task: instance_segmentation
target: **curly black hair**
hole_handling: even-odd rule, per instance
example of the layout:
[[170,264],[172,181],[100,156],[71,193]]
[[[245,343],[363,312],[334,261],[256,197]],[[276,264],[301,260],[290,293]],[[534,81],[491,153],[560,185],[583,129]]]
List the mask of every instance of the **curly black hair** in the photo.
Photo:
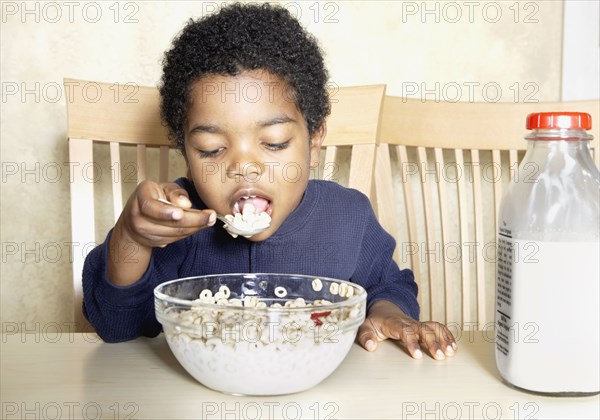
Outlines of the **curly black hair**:
[[169,138],[182,152],[184,148],[184,128],[186,123],[192,84],[207,75],[238,75],[245,70],[265,70],[287,82],[298,108],[305,118],[310,136],[318,130],[330,112],[330,105],[326,87],[328,79],[328,73],[324,64],[323,54],[314,36],[305,31],[299,22],[283,7],[266,3],[258,5],[234,3],[223,7],[218,12],[196,20],[190,19],[179,35],[173,41],[172,48],[166,52],[164,57],[162,82],[159,88],[161,99],[161,117],[169,132]]

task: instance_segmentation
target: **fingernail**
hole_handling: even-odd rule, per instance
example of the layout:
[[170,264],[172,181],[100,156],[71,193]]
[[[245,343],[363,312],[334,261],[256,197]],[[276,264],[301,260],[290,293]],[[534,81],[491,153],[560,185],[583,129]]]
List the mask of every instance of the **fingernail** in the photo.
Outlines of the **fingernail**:
[[423,356],[423,354],[421,350],[419,349],[417,349],[414,354],[414,357],[418,359],[421,359]]
[[454,351],[451,345],[448,345],[446,350],[446,354],[450,356],[453,356],[454,355]]
[[190,205],[191,207],[191,203],[187,197],[183,195],[180,195],[178,198],[180,205]]
[[457,350],[457,346],[455,342],[452,342],[452,346],[455,351]]
[[216,213],[211,213],[208,220],[208,225],[211,226],[215,224],[216,220]]
[[365,344],[366,349],[369,351],[371,351],[375,350],[375,344],[372,340],[368,340]]
[[444,359],[445,357],[445,356],[442,350],[440,349],[439,348],[436,352],[436,357],[439,359]]

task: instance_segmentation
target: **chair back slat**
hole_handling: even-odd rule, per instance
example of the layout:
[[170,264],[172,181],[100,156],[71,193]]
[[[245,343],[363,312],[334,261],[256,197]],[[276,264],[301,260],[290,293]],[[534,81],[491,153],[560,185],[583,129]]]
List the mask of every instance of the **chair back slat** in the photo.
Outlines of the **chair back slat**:
[[[393,190],[393,176],[391,164],[389,144],[382,144],[377,147],[376,166],[380,169],[374,174],[377,177],[376,184],[385,185],[384,190]],[[387,232],[396,232],[398,228],[397,226],[396,205],[389,205],[388,200],[377,194],[376,201],[376,209],[380,223]],[[397,244],[394,254],[394,260],[398,262],[399,256],[399,251],[400,245]]]
[[[407,148],[401,145],[395,146],[399,162],[400,170],[402,179],[401,183],[408,228],[407,234],[408,238],[408,242],[402,242],[399,237],[397,231],[391,233],[396,237],[397,247],[401,246],[401,257],[397,261],[401,268],[406,267],[408,261],[403,261],[408,253],[410,256],[410,264],[407,266],[415,273],[415,280],[419,288],[418,298],[419,304],[423,309],[424,301],[423,285],[420,274],[420,265],[418,249],[420,245],[418,242],[417,231],[417,226],[414,197],[411,182],[404,182],[409,179],[409,162]],[[395,206],[393,190],[385,191],[378,187],[377,197],[382,197],[382,206]],[[392,225],[388,221],[387,225]]]
[[147,179],[147,171],[146,164],[147,160],[146,153],[146,145],[142,144],[138,144],[136,148],[137,156],[136,160],[137,166],[137,180],[138,184]]
[[475,256],[477,275],[477,317],[479,322],[484,326],[487,319],[486,312],[486,292],[485,288],[486,274],[486,267],[483,254],[485,249],[483,204],[482,191],[482,180],[481,171],[477,169],[481,167],[479,153],[479,149],[471,149],[471,160],[473,168],[478,168],[472,171],[473,177],[473,195],[475,223]]
[[169,174],[168,170],[169,166],[169,146],[160,146],[159,167],[159,179],[158,177],[159,182],[165,183],[169,181]]
[[357,189],[369,197],[373,197],[371,193],[376,146],[374,142],[373,144],[361,144],[353,146],[351,158],[348,187]]
[[500,150],[494,149],[492,152],[492,166],[493,170],[492,179],[494,180],[493,185],[493,194],[494,203],[493,201],[494,219],[494,232],[498,232],[498,217],[500,205],[502,197],[503,189],[502,175],[503,171],[502,160],[501,158],[502,154]]
[[[467,192],[466,177],[464,173],[458,174],[459,169],[465,168],[464,161],[464,151],[461,149],[455,149],[454,157],[455,157],[457,172],[456,176],[457,182],[458,224],[459,222],[459,243],[458,250],[461,256],[461,276],[462,280],[461,285],[461,314],[463,323],[469,323],[474,321],[471,315],[471,292],[470,288],[471,282],[471,276],[470,263],[469,259],[464,257],[468,252],[467,244],[469,236],[469,217],[470,213],[467,206]],[[446,322],[454,321],[458,318],[450,317]]]
[[336,176],[337,170],[337,166],[336,159],[338,150],[338,146],[326,146],[325,149],[325,158],[323,166],[323,179],[328,180],[332,180]]
[[449,184],[443,179],[445,175],[444,168],[446,167],[442,148],[434,148],[435,160],[436,180],[438,189],[439,203],[439,211],[441,222],[440,255],[442,259],[442,273],[443,285],[445,292],[445,319],[450,319],[454,311],[454,283],[451,275],[452,269],[449,257],[446,254],[446,248],[443,246],[451,239],[450,230],[449,210],[448,199],[448,192]]
[[[94,185],[80,168],[76,168],[71,174],[70,182],[71,197],[76,199],[71,199],[71,228],[74,245],[82,249],[89,249],[96,243],[95,232]],[[74,281],[73,296],[73,303],[75,310],[75,322],[78,331],[84,331],[89,325],[82,312],[83,294],[81,278],[85,256],[81,252],[73,252],[73,277]],[[89,163],[93,162],[93,144],[91,140],[83,139],[69,139],[69,156],[70,162],[82,162]]]
[[[418,160],[421,164],[421,172],[420,170],[421,180],[420,186],[424,209],[425,231],[425,241],[422,246],[424,254],[428,256],[427,261],[428,269],[425,277],[428,283],[429,299],[429,303],[438,301],[438,292],[439,288],[437,284],[439,277],[437,274],[437,263],[440,261],[435,256],[439,249],[436,245],[439,245],[435,238],[434,211],[431,191],[433,187],[432,175],[436,175],[431,173],[428,168],[429,165],[426,148],[417,146]],[[436,310],[437,306],[429,304],[429,319],[440,319]],[[433,258],[430,257],[433,253]]]
[[518,155],[518,150],[510,150],[509,153],[509,173],[510,181],[513,181],[514,177],[516,176],[519,162]]
[[120,156],[119,143],[115,142],[111,142],[110,145],[111,179],[113,199],[113,207],[114,221],[118,220],[123,207],[122,192],[121,165],[121,160]]

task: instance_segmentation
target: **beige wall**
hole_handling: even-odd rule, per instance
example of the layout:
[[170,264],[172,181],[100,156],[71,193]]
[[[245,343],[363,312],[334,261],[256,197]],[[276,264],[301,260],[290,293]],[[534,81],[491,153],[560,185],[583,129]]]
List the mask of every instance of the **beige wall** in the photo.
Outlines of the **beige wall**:
[[[27,4],[28,13],[24,13],[22,2],[2,2],[2,40],[1,63],[2,85],[1,144],[2,161],[1,208],[2,219],[1,312],[2,329],[10,331],[16,328],[43,329],[55,323],[64,328],[72,320],[70,255],[83,249],[70,246],[69,189],[65,97],[61,89],[63,77],[126,83],[154,85],[160,77],[160,63],[163,52],[188,18],[200,16],[204,10],[212,10],[217,3],[184,2],[124,2],[116,9],[113,2],[80,2],[73,6],[60,2]],[[301,13],[301,20],[320,40],[325,50],[333,84],[344,85],[387,83],[388,94],[420,97],[424,89],[431,91],[425,99],[523,101],[527,95],[530,100],[558,100],[560,96],[562,1],[521,2],[516,9],[513,2],[480,2],[471,9],[468,2],[426,2],[427,15],[422,2],[353,2],[288,2],[290,9]]]

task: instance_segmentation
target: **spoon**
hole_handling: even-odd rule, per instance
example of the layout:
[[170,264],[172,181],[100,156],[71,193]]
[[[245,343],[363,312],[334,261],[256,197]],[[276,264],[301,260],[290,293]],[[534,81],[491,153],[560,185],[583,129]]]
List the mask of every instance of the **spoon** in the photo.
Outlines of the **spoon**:
[[[223,226],[225,230],[227,230],[230,235],[234,237],[241,236],[248,238],[262,232],[267,229],[269,226],[257,228],[251,228],[249,229],[245,226],[236,225],[235,218],[231,221],[227,220],[224,216],[217,214],[217,218],[225,224]],[[193,209],[187,209],[180,207],[173,203],[165,199],[159,198],[157,200],[165,204],[181,208],[185,211],[189,211]]]

